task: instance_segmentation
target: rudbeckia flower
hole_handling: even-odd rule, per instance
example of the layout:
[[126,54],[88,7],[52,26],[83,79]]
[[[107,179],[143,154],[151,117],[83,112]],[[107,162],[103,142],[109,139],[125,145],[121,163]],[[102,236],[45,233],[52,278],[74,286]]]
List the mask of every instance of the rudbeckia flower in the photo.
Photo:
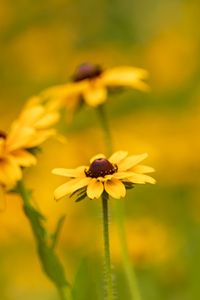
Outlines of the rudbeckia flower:
[[39,98],[35,97],[30,99],[17,120],[12,124],[11,129],[7,142],[7,146],[12,150],[17,147],[30,148],[37,147],[50,137],[56,133],[55,129],[50,128],[58,122],[59,118],[59,114],[57,110],[48,105],[39,105]]
[[36,157],[30,153],[31,149],[38,146],[55,133],[55,130],[51,128],[58,120],[59,115],[56,111],[50,110],[40,105],[33,105],[29,103],[24,109],[17,120],[11,125],[11,129],[7,134],[1,131],[0,134],[0,186],[8,190],[14,187],[18,180],[22,179],[22,168],[31,166],[36,164]]
[[36,164],[36,158],[30,153],[26,150],[22,148],[15,147],[14,146],[12,150],[10,149],[11,143],[8,148],[8,146],[7,142],[9,138],[9,134],[8,137],[5,133],[1,132],[0,133],[0,187],[2,187],[8,190],[14,187],[18,180],[22,179],[22,167],[28,167]]
[[67,195],[75,196],[77,202],[83,199],[87,196],[91,199],[100,198],[103,192],[105,192],[112,197],[118,199],[126,196],[126,189],[132,188],[136,184],[143,184],[148,183],[155,184],[155,179],[146,174],[154,171],[154,168],[139,164],[148,156],[146,153],[139,155],[128,156],[127,151],[118,151],[107,159],[103,154],[98,154],[90,160],[90,166],[83,166],[73,169],[56,168],[51,172],[54,174],[66,177],[69,179],[68,181],[57,188],[54,193],[55,200],[57,200]]
[[62,85],[52,87],[46,90],[41,94],[42,98],[47,98],[52,101],[59,102],[61,106],[63,105],[67,107],[69,110],[74,111],[83,100],[88,105],[93,107],[97,107],[103,103],[107,100],[107,96],[109,89],[121,87],[128,87],[144,91],[148,91],[149,87],[143,80],[148,77],[148,72],[143,69],[127,66],[117,67],[105,70],[104,70],[98,65],[86,63],[79,66],[76,71],[72,79],[72,82]]

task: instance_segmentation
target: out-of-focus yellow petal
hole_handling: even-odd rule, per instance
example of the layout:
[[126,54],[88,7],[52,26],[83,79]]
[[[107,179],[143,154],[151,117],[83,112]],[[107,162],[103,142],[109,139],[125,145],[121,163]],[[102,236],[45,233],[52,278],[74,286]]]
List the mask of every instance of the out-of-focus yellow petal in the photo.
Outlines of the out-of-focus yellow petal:
[[4,153],[5,149],[5,139],[4,138],[0,138],[0,157],[2,157]]
[[0,162],[0,183],[6,186],[7,187],[13,187],[17,182],[19,180],[22,178],[22,172],[20,168],[17,164],[14,159],[8,158],[1,161]]
[[85,79],[84,81],[82,81],[74,83],[69,83],[62,85],[51,87],[43,91],[41,95],[43,98],[56,99],[66,99],[71,97],[80,95],[83,91],[88,85],[88,83]]
[[88,84],[88,88],[83,91],[83,96],[86,103],[90,106],[95,107],[105,102],[107,98],[107,92],[106,88],[102,85],[96,85],[92,83],[92,80],[89,86]]
[[142,80],[147,78],[148,77],[148,73],[146,70],[138,68],[130,67],[117,67],[115,68],[109,69],[105,71],[104,72],[102,76],[102,81],[103,81],[105,85],[110,86],[118,87],[119,86],[126,86],[145,91],[150,89],[146,83],[142,82]]
[[85,175],[84,170],[88,167],[82,166],[75,169],[72,169],[58,168],[52,170],[52,172],[53,174],[62,176],[75,178],[78,177],[85,177]]
[[34,136],[35,134],[35,130],[34,128],[26,127],[21,127],[18,123],[14,123],[8,136],[6,140],[6,147],[8,151],[13,151],[17,149],[26,147],[26,146]]
[[41,102],[42,102],[40,97],[36,96],[31,96],[33,97],[30,97],[27,101],[25,105],[25,109],[28,108],[30,108],[41,104]]
[[142,184],[148,183],[155,184],[156,182],[156,180],[150,176],[142,174],[136,173],[134,174],[136,175],[132,175],[132,176],[128,178],[128,181],[133,182],[131,183]]
[[13,151],[11,155],[15,161],[19,166],[28,167],[36,164],[37,162],[37,161],[34,155],[33,155],[27,151],[26,150],[18,149],[20,150]]
[[101,158],[106,158],[106,156],[104,154],[100,153],[94,156],[90,159],[90,163],[91,163],[95,160]]
[[110,180],[105,182],[104,184],[106,192],[114,198],[118,199],[122,197],[125,197],[126,193],[126,190],[124,185],[120,180],[113,178]]
[[139,155],[133,155],[126,158],[119,163],[118,166],[119,171],[125,171],[131,169],[131,168],[139,163],[147,157],[149,155],[146,153]]
[[41,117],[42,119],[42,117],[44,113],[44,107],[40,105],[36,105],[38,106],[28,108],[23,111],[22,112],[18,120],[19,123],[20,121],[21,126],[23,125],[27,127],[35,126],[34,125]]
[[32,137],[29,142],[26,143],[25,148],[32,148],[40,145],[44,142],[49,138],[55,135],[56,135],[56,130],[54,129],[46,129],[48,130],[35,131],[35,133]]
[[57,113],[49,113],[45,115],[43,115],[45,116],[36,122],[34,127],[37,129],[45,129],[54,125],[58,122],[59,118],[59,114]]
[[109,157],[111,158],[107,159],[113,164],[117,164],[121,162],[119,161],[122,161],[128,154],[128,152],[126,151],[118,151],[116,152]]
[[91,199],[97,198],[96,199],[100,198],[100,197],[103,192],[104,188],[102,182],[99,181],[95,178],[93,178],[88,185],[87,190],[87,196]]

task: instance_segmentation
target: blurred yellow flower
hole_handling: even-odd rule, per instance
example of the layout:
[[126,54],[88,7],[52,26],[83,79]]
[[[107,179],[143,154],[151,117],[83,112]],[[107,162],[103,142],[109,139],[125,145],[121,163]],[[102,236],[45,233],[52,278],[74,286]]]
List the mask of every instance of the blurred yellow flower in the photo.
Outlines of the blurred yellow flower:
[[69,169],[59,168],[52,170],[53,174],[67,177],[71,179],[56,189],[54,193],[55,199],[57,200],[69,194],[70,195],[75,194],[77,197],[77,201],[84,199],[87,195],[90,199],[99,198],[104,191],[112,197],[118,199],[126,196],[126,188],[132,188],[134,184],[142,184],[149,183],[154,184],[156,180],[144,173],[149,173],[154,171],[153,168],[138,164],[147,157],[146,153],[139,155],[128,156],[128,152],[124,151],[118,151],[111,155],[112,156],[108,159],[102,154],[98,154],[90,160],[90,166],[82,166],[75,169]]
[[59,118],[59,114],[57,110],[47,105],[48,106],[38,104],[40,98],[34,97],[27,102],[27,104],[17,120],[12,124],[10,133],[7,140],[7,144],[8,148],[12,150],[17,147],[17,148],[21,147],[26,148],[32,148],[38,146],[50,137],[56,133],[55,129],[50,128],[58,122]]
[[42,93],[42,97],[50,99],[50,101],[54,101],[60,103],[61,106],[66,106],[70,111],[74,111],[83,100],[88,105],[94,107],[100,105],[106,101],[108,92],[110,88],[124,87],[128,87],[144,91],[148,91],[149,87],[143,80],[148,77],[148,72],[143,69],[127,66],[116,67],[106,70],[104,70],[98,65],[86,63],[79,66],[76,71],[73,77],[73,82],[68,83],[63,85],[56,86],[49,88]]
[[18,118],[11,126],[9,133],[0,132],[0,186],[7,189],[13,188],[17,181],[22,178],[22,167],[28,167],[36,164],[36,160],[35,156],[30,153],[29,150],[30,149],[38,146],[55,133],[55,130],[50,128],[52,126],[58,121],[59,115],[56,111],[50,110],[39,104],[34,106],[31,100],[28,104],[24,109]]

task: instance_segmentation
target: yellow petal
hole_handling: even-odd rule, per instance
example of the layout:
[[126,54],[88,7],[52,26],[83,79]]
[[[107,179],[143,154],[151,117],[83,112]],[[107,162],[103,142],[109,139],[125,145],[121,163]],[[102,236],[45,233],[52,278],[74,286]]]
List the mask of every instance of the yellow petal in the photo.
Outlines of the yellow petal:
[[87,196],[91,199],[98,198],[96,199],[100,198],[100,197],[103,192],[104,188],[102,182],[99,181],[95,178],[93,178],[88,185],[87,190]]
[[89,167],[82,166],[75,169],[72,169],[58,168],[52,170],[52,172],[53,174],[67,177],[75,177],[73,178],[85,176],[84,170]]
[[143,165],[136,165],[138,166],[134,166],[130,171],[132,171],[136,173],[142,173],[140,174],[144,173],[148,173],[155,172],[155,169],[149,166]]
[[42,92],[41,96],[47,98],[53,98],[62,99],[80,95],[88,85],[88,81],[84,80],[79,82],[74,83],[70,83],[62,85],[51,87]]
[[118,199],[125,196],[126,194],[126,190],[124,185],[120,180],[113,178],[113,179],[106,181],[104,184],[106,192],[114,198]]
[[16,163],[15,160],[10,157],[0,162],[0,183],[9,187],[13,187],[17,182],[19,180],[22,178],[22,172],[20,168]]
[[74,186],[79,180],[80,179],[73,179],[69,181],[68,182],[63,184],[57,188],[54,192],[54,198],[57,200],[73,192],[72,191],[72,190]]
[[119,172],[120,171],[125,171],[130,169],[135,165],[136,165],[146,158],[148,155],[147,153],[143,153],[145,154],[137,155],[130,156],[121,161],[118,165]]
[[37,129],[43,129],[48,128],[54,125],[58,122],[59,118],[59,114],[57,113],[48,113],[47,115],[43,115],[45,116],[36,122],[34,127]]
[[45,111],[43,106],[39,105],[37,106],[28,108],[23,111],[19,118],[19,122],[23,125],[27,127],[29,127],[34,126],[35,122],[36,122],[43,116],[44,112]]
[[75,191],[84,187],[88,185],[92,179],[90,177],[86,177],[84,178],[78,179],[77,183],[75,183],[72,189],[72,192],[71,193],[75,192]]
[[27,147],[25,148],[32,148],[40,145],[48,139],[56,134],[56,130],[54,129],[47,129],[45,130],[35,131],[35,133],[29,141],[25,146]]
[[128,152],[126,151],[118,151],[116,152],[110,156],[109,161],[113,164],[117,164],[121,162],[119,161],[122,161],[128,154]]
[[114,174],[107,174],[109,175],[105,175],[104,177],[98,177],[97,179],[102,182],[104,182],[112,179]]
[[93,85],[92,82],[89,86],[88,84],[88,88],[84,90],[83,95],[85,102],[90,106],[95,107],[105,102],[107,98],[107,91],[105,87],[100,85]]
[[41,100],[40,97],[36,96],[33,96],[29,98],[26,103],[24,107],[26,108],[24,109],[35,107],[33,106],[37,106],[41,104]]
[[27,151],[23,150],[19,149],[21,150],[16,150],[11,154],[14,159],[19,166],[28,167],[36,164],[37,162],[37,161],[34,155],[33,155]]
[[104,154],[98,153],[100,154],[98,154],[94,156],[90,159],[90,163],[91,163],[95,160],[101,158],[106,158]]
[[102,76],[102,81],[108,86],[127,86],[141,90],[145,91],[149,89],[147,84],[142,81],[144,79],[148,77],[148,73],[146,70],[138,68],[130,67],[116,67],[105,71]]
[[113,178],[122,179],[128,178],[132,176],[133,174],[134,176],[134,173],[129,171],[125,172],[117,172],[113,174]]
[[4,138],[0,138],[0,157],[3,157],[5,150],[5,146],[6,140]]
[[8,136],[6,140],[6,147],[8,150],[9,151],[13,151],[17,149],[26,147],[26,146],[34,136],[35,135],[35,131],[33,128],[27,127],[21,127],[20,124],[16,123],[14,123]]
[[91,180],[91,178],[89,177],[86,177],[82,178],[78,178],[72,179],[66,183],[65,183],[60,186],[55,190],[54,195],[55,199],[57,200],[82,188],[83,187],[87,186]]
[[128,181],[133,182],[131,183],[142,184],[148,183],[155,184],[156,182],[156,180],[150,176],[142,174],[140,174],[134,173],[136,174],[128,178]]

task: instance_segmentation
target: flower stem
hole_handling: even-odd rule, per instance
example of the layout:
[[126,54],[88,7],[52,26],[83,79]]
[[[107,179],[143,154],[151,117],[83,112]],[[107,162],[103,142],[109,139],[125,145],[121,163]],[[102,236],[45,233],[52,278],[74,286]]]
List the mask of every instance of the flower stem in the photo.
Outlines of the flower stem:
[[[131,300],[141,300],[141,298],[134,269],[133,265],[131,263],[129,256],[126,238],[124,226],[124,211],[122,203],[120,201],[116,201],[115,204],[115,217],[118,229],[118,233],[121,247],[122,259],[125,272],[128,283],[131,296]],[[105,142],[107,150],[107,155],[111,155],[112,151],[112,140],[111,133],[106,114],[104,105],[100,105],[97,109],[101,126],[104,133],[105,138]]]
[[108,196],[105,194],[103,194],[102,198],[102,202],[103,222],[103,231],[104,241],[105,261],[105,275],[106,291],[106,295],[105,299],[108,300],[112,300],[114,299],[113,292],[113,287],[112,272],[110,254],[110,250],[109,231],[109,221],[108,202]]
[[48,239],[49,234],[44,226],[45,217],[32,205],[31,200],[31,191],[26,188],[23,181],[19,181],[17,187],[18,192],[21,196],[23,203],[23,210],[30,224],[37,246],[37,250],[40,261],[42,267],[44,272],[47,276],[53,283],[57,289],[59,295],[61,300],[71,300],[72,298],[69,284],[66,279],[64,269],[49,240]]

